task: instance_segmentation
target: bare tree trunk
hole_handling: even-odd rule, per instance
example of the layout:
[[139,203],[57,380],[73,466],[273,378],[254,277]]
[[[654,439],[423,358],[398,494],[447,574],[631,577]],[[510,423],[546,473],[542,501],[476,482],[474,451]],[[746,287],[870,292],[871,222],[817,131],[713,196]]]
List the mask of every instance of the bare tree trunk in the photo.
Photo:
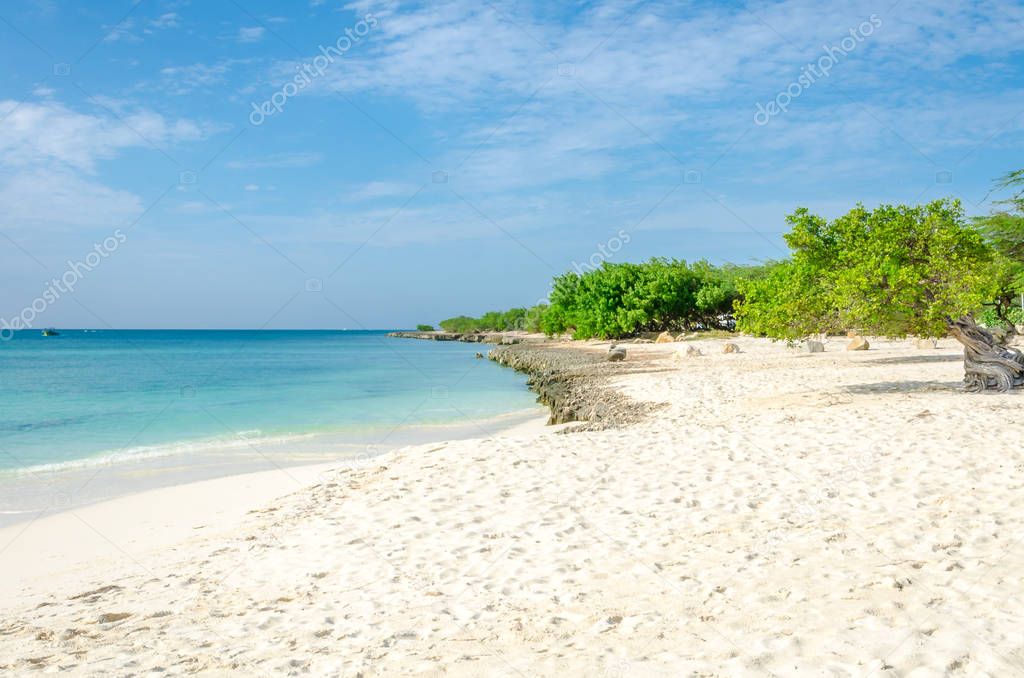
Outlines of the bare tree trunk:
[[969,315],[950,323],[949,328],[950,334],[964,345],[965,389],[970,392],[980,392],[991,389],[1005,392],[1024,385],[1024,352],[1003,345],[986,329],[977,325]]

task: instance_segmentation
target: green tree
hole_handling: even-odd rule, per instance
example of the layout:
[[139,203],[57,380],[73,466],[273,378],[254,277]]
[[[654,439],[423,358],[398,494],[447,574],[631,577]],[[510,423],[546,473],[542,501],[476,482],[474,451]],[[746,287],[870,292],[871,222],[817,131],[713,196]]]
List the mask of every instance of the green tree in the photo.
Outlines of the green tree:
[[544,333],[550,335],[556,335],[564,333],[572,327],[573,320],[572,316],[577,306],[577,299],[580,279],[579,275],[570,272],[554,278],[549,298],[550,304],[540,317],[539,326]]
[[889,336],[944,336],[954,319],[973,312],[992,294],[991,282],[985,274],[993,256],[981,233],[966,222],[960,201],[940,200],[921,206],[883,205],[869,211],[862,204],[831,222],[802,208],[786,218],[792,229],[784,236],[793,254],[791,260],[772,269],[766,277],[746,285],[746,299],[738,306],[739,329],[777,338],[793,338],[811,333],[845,328]]
[[439,323],[442,329],[447,332],[460,333],[474,332],[479,330],[479,320],[465,315],[443,320]]
[[544,312],[540,325],[549,335],[570,331],[575,338],[618,338],[642,332],[704,328],[730,328],[733,303],[739,296],[738,282],[757,267],[716,267],[705,261],[699,261],[689,266],[685,261],[665,258],[654,258],[644,263],[603,263],[599,268],[580,274],[570,272],[555,278],[550,297],[550,305]]
[[477,325],[477,329],[483,331],[505,331],[503,314],[499,311],[489,311],[482,316],[478,321]]
[[[1024,191],[1018,191],[1009,198],[995,202],[998,207],[991,215],[976,218],[975,223],[993,249],[994,255],[989,273],[993,286],[993,298],[985,304],[992,310],[983,316],[987,324],[1012,325],[1015,319],[1019,321],[1021,314],[1017,312],[1020,296],[1024,291]],[[1024,170],[1019,170],[1006,175],[997,182],[997,189],[1024,187]]]
[[542,303],[529,308],[524,318],[524,328],[527,332],[536,333],[543,332],[543,319],[545,314],[549,308],[548,304]]
[[737,282],[741,297],[735,301],[736,309],[735,313],[737,329],[756,335],[792,340],[819,332],[833,332],[839,329],[839,321],[837,315],[826,298],[824,283],[821,279],[820,269],[805,261],[786,261],[772,264],[762,276],[741,279]]
[[432,325],[422,324],[418,324],[416,328],[417,331],[426,332],[431,332],[435,329]]

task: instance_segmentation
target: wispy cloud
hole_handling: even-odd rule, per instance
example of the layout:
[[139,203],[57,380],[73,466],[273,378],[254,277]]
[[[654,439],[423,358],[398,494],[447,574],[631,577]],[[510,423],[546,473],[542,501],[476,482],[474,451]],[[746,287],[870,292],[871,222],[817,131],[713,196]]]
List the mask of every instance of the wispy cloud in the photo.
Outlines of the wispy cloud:
[[[450,2],[393,6],[363,46],[346,55],[346,68],[329,71],[309,88],[311,93],[387,95],[410,101],[427,116],[458,125],[443,163],[450,167],[465,162],[461,174],[477,188],[496,192],[569,180],[592,180],[653,165],[681,169],[709,164],[745,132],[741,152],[778,150],[784,144],[793,152],[819,153],[823,134],[832,133],[864,150],[885,147],[897,136],[916,146],[928,146],[930,139],[960,138],[975,144],[990,134],[975,124],[989,103],[1009,115],[1019,101],[1019,92],[980,97],[969,107],[950,100],[940,107],[928,87],[942,87],[950,65],[966,58],[996,58],[1022,49],[1006,22],[1024,21],[1024,7],[1008,0],[954,1],[938,5],[920,0],[904,0],[888,15],[868,0],[856,0],[831,8],[824,22],[820,3],[811,0],[704,6],[664,2],[594,3],[566,20],[552,20],[525,3]],[[874,15],[880,24],[816,91],[795,103],[789,121],[773,120],[771,132],[751,129],[756,104],[783,90],[801,68]],[[916,71],[929,71],[929,84],[907,76]],[[844,116],[835,115],[836,97],[844,103]],[[973,115],[950,114],[950,109],[973,110]],[[677,139],[692,140],[681,148]]]
[[107,43],[116,42],[138,42],[142,39],[134,33],[135,23],[134,19],[128,18],[113,26],[104,26],[106,33],[103,39]]
[[187,94],[195,90],[207,88],[224,83],[233,67],[248,61],[239,59],[225,59],[212,64],[198,63],[185,66],[169,66],[160,70],[161,78],[167,91],[177,95]]
[[147,29],[150,31],[164,29],[176,28],[180,25],[179,22],[180,16],[174,12],[169,12],[163,14],[147,23]]
[[232,169],[255,169],[308,167],[321,162],[323,158],[322,154],[314,152],[293,152],[291,153],[276,153],[257,158],[228,161],[225,166]]
[[243,27],[239,29],[237,37],[238,41],[242,43],[253,43],[262,40],[266,32],[266,28],[259,26],[253,27]]
[[14,172],[0,169],[0,201],[6,206],[0,218],[0,228],[10,231],[30,232],[64,230],[71,228],[122,225],[144,209],[142,199],[129,192],[109,187],[81,175],[66,167],[55,166],[30,168]]
[[158,32],[180,27],[180,16],[175,12],[165,12],[149,20],[127,17],[116,25],[103,27],[106,32],[103,41],[109,43],[123,42],[128,43],[135,43],[143,41],[141,35],[152,35]]
[[346,198],[353,201],[375,200],[383,198],[391,198],[403,196],[411,196],[420,187],[415,184],[389,181],[373,181],[362,185],[347,192]]
[[11,110],[0,130],[0,166],[22,167],[50,161],[55,161],[80,171],[93,172],[98,160],[110,158],[128,147],[163,146],[172,143],[203,139],[209,132],[204,125],[188,119],[170,120],[155,112],[145,109],[128,110],[115,117],[110,110],[93,113],[78,112],[56,102],[19,103],[12,101],[0,101],[0,113]]
[[[1023,49],[1004,21],[1024,21],[1024,7],[1008,0],[954,1],[940,5],[919,0],[904,0],[889,15],[867,0],[832,5],[825,16],[820,3],[812,0],[693,5],[666,2],[590,3],[564,16],[528,3],[451,0],[440,3],[349,4],[351,11],[373,11],[380,25],[345,57],[345,67],[328,72],[308,89],[312,94],[383,97],[412,105],[423,118],[444,129],[445,142],[434,161],[451,174],[451,187],[478,202],[481,211],[515,234],[549,231],[558,224],[586,222],[595,228],[706,229],[751,233],[748,222],[771,231],[781,224],[786,202],[775,196],[781,167],[810,183],[823,166],[834,182],[815,204],[826,210],[851,201],[835,195],[837,178],[855,181],[870,166],[875,177],[904,177],[913,172],[933,182],[937,170],[929,156],[956,148],[958,157],[991,138],[1022,138],[1024,95],[1020,90],[959,81],[949,67],[966,59],[999,59]],[[504,237],[498,229],[451,194],[420,198],[398,211],[417,186],[384,178],[348,190],[344,210],[316,212],[298,217],[311,239],[356,240],[390,218],[375,243],[418,242],[425,238]],[[810,62],[875,14],[882,24],[821,83],[766,129],[754,125],[755,103],[771,98]],[[275,72],[292,72],[295,64],[282,61]],[[744,204],[730,213],[721,203]],[[757,215],[774,210],[769,224]],[[769,193],[752,197],[744,187]],[[288,224],[266,215],[267,224]],[[674,184],[683,188],[665,198]]]
[[130,148],[164,148],[180,143],[205,139],[212,127],[187,119],[172,120],[150,110],[117,105],[118,111],[108,108],[82,113],[56,101],[18,102],[0,100],[0,115],[8,115],[0,129],[0,199],[7,207],[0,219],[0,227],[15,229],[48,229],[122,222],[129,215],[138,212],[142,201],[131,193],[104,185],[97,177],[100,162],[111,159]]

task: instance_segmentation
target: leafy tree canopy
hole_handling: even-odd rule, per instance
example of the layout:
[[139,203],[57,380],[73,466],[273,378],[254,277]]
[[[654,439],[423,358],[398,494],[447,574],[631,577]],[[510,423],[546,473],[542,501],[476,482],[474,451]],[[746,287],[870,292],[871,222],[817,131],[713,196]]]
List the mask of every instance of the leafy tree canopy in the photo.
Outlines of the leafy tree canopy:
[[[985,313],[983,317],[987,324],[1009,324],[1021,320],[1018,306],[1020,296],[1024,291],[1024,191],[1019,191],[1007,199],[996,202],[999,207],[992,214],[974,219],[975,223],[993,249],[994,254],[990,272],[994,290],[992,299],[988,304],[990,313]],[[1013,188],[1024,186],[1024,170],[1019,170],[1006,175],[997,182],[997,189]]]
[[871,211],[861,205],[831,222],[802,208],[786,218],[791,228],[784,238],[792,251],[791,261],[775,266],[764,279],[750,281],[743,286],[747,299],[738,306],[737,323],[742,330],[777,338],[793,338],[816,332],[850,329],[890,336],[945,336],[949,319],[973,312],[992,296],[992,284],[987,270],[993,256],[980,231],[967,224],[959,201],[941,200],[920,206],[882,205]]
[[541,328],[548,334],[571,332],[575,338],[617,338],[645,331],[655,331],[730,327],[733,302],[737,297],[737,281],[757,268],[731,265],[716,267],[703,260],[688,265],[685,261],[663,258],[655,258],[643,263],[604,263],[597,269],[581,274],[572,272],[556,277],[550,295],[550,304],[541,321]]

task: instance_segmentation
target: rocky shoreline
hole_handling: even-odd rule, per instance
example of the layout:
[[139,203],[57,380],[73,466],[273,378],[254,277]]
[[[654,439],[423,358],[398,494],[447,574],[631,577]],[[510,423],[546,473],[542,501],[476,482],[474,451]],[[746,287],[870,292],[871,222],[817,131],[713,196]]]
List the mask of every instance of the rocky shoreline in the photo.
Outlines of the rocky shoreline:
[[579,422],[565,431],[600,430],[624,426],[637,422],[659,407],[634,401],[605,386],[609,376],[634,372],[646,365],[645,361],[610,362],[605,354],[564,345],[542,335],[517,332],[497,332],[463,333],[436,331],[394,331],[386,336],[396,338],[493,344],[498,346],[488,353],[487,358],[528,375],[527,386],[539,395],[537,401],[551,409],[548,425]]
[[637,371],[647,365],[642,361],[611,363],[600,353],[548,343],[544,344],[520,344],[496,347],[489,352],[488,357],[497,363],[528,375],[527,386],[538,394],[538,402],[551,409],[548,425],[581,422],[565,431],[601,430],[626,426],[639,421],[663,406],[635,401],[606,386],[609,377]]
[[471,343],[483,343],[505,345],[524,343],[540,343],[547,340],[541,335],[531,335],[524,333],[498,332],[478,332],[468,333],[433,331],[395,331],[387,333],[387,337],[439,341],[453,341]]

